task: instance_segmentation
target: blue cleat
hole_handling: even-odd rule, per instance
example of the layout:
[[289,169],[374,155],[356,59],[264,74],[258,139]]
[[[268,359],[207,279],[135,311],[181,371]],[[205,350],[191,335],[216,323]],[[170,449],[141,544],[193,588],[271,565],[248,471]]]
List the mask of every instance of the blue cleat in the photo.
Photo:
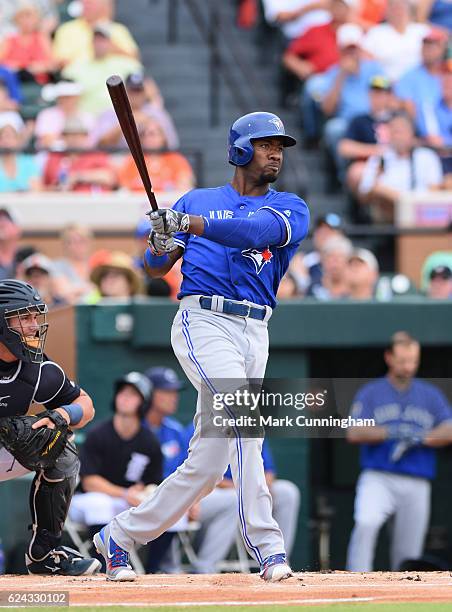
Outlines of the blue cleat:
[[93,538],[93,543],[98,553],[104,557],[106,564],[106,575],[108,580],[115,581],[134,581],[137,576],[133,570],[129,562],[129,553],[118,545],[115,542],[110,535],[110,530],[108,525],[101,529],[101,531],[95,534]]
[[293,572],[287,562],[286,554],[282,553],[283,554],[277,554],[267,557],[261,565],[260,573],[260,577],[267,582],[277,582],[293,576]]

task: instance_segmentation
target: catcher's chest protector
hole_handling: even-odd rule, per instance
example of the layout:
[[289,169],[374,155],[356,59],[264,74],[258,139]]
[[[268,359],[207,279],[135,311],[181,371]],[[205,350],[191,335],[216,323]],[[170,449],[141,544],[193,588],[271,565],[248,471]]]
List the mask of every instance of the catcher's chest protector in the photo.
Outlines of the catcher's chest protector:
[[40,379],[41,364],[26,363],[18,361],[16,367],[9,370],[7,374],[0,368],[0,417],[20,415],[26,414],[35,395]]

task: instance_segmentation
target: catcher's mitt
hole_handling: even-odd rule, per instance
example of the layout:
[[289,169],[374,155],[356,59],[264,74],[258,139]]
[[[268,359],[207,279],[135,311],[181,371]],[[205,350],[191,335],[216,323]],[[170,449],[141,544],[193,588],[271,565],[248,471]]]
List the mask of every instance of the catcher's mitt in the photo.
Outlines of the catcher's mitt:
[[[15,458],[19,463],[29,470],[34,471],[53,467],[66,446],[70,432],[66,421],[62,415],[55,411],[49,410],[40,413],[35,416],[16,416],[0,418],[0,440],[4,446]],[[55,424],[55,430],[44,426],[33,430],[32,425],[38,420],[47,417]]]

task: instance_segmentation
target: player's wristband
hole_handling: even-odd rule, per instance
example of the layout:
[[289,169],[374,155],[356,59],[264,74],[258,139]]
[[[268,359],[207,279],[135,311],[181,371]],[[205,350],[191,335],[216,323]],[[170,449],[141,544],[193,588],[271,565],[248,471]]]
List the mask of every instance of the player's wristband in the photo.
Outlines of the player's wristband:
[[70,425],[77,425],[82,420],[83,416],[83,407],[79,404],[71,404],[69,405],[65,405],[61,406],[68,414],[70,418]]
[[167,254],[159,255],[153,255],[149,248],[145,251],[144,258],[146,263],[149,267],[154,268],[160,267],[164,265],[168,262],[169,258]]

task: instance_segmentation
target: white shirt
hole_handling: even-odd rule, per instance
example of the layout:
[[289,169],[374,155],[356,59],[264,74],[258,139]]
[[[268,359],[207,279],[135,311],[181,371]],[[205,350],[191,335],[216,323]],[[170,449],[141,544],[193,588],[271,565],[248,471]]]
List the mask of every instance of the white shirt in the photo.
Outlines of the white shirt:
[[391,24],[383,23],[370,28],[363,41],[363,48],[369,53],[381,64],[384,69],[386,74],[393,82],[399,79],[407,71],[421,63],[421,59],[422,40],[429,28],[426,24],[410,23],[403,34],[399,33]]
[[389,149],[383,154],[384,168],[382,174],[378,176],[381,160],[381,156],[372,156],[366,163],[359,189],[360,193],[367,193],[372,190],[378,178],[378,183],[401,192],[412,191],[425,191],[442,183],[443,177],[441,162],[437,154],[430,149],[423,147],[416,147],[411,158],[401,157],[393,150]]
[[[312,10],[295,19],[279,25],[287,39],[293,39],[299,37],[310,28],[330,21],[331,17],[329,12],[325,10]],[[296,10],[313,2],[313,0],[262,0],[264,9],[265,18],[269,23],[274,24],[276,20],[277,15],[282,12]]]

